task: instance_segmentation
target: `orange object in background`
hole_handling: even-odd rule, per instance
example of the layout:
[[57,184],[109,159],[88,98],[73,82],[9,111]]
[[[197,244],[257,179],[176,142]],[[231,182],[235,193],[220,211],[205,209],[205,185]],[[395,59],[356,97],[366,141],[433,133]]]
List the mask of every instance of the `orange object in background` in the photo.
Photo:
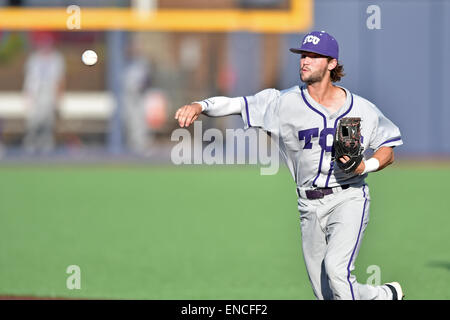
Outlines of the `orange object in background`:
[[154,91],[152,90],[146,95],[145,100],[145,104],[146,120],[148,128],[155,130],[159,130],[159,129],[163,128],[167,121],[167,111],[168,101],[164,93],[160,91]]

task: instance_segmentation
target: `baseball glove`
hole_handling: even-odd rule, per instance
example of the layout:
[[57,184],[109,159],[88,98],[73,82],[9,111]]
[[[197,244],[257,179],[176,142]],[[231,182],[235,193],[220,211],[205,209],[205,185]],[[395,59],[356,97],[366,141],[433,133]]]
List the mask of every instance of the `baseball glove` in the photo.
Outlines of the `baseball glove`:
[[[346,173],[352,173],[359,165],[363,158],[361,142],[361,130],[360,126],[361,118],[357,117],[347,117],[341,119],[335,133],[333,145],[335,153],[334,157],[339,167]],[[350,160],[343,164],[339,159],[344,156],[350,157]]]

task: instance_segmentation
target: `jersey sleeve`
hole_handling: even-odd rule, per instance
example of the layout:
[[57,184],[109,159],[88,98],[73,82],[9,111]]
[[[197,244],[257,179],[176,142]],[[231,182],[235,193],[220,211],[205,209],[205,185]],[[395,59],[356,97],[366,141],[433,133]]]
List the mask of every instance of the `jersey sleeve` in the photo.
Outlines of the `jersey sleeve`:
[[377,120],[376,125],[372,133],[369,145],[370,149],[376,150],[382,146],[391,147],[399,146],[403,144],[401,134],[399,129],[393,122],[383,115],[383,114],[376,106],[372,105],[372,106],[375,111],[377,116]]
[[58,53],[57,58],[57,68],[58,76],[57,80],[59,81],[63,81],[64,80],[65,72],[66,74],[65,60],[63,56],[63,55]]
[[252,96],[247,96],[243,97],[244,103],[241,113],[245,126],[245,128],[256,127],[262,128],[263,130],[275,133],[277,131],[278,115],[278,106],[281,94],[277,89],[265,89]]
[[213,97],[200,101],[196,101],[192,103],[199,103],[202,107],[202,112],[208,116],[213,117],[218,117],[235,114],[240,114],[243,106],[243,101],[242,97],[232,98],[221,96]]

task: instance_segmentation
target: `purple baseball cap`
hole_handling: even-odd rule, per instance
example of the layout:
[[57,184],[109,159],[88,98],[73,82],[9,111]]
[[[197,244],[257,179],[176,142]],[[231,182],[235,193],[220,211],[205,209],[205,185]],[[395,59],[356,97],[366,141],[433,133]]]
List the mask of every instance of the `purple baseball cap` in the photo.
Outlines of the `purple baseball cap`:
[[338,59],[339,55],[339,48],[336,39],[326,32],[324,31],[312,31],[306,35],[303,39],[302,44],[300,48],[291,48],[290,50],[291,52],[300,54],[303,51],[316,53],[321,55],[330,57]]

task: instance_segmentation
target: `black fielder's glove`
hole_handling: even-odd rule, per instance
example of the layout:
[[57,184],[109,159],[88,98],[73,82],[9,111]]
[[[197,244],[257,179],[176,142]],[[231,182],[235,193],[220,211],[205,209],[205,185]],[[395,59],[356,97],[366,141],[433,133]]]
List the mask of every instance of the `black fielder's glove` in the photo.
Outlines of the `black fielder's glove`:
[[[339,167],[346,173],[352,173],[359,165],[363,158],[361,142],[361,130],[360,126],[361,118],[357,117],[347,117],[341,119],[335,133],[333,146],[335,153],[334,157]],[[342,163],[339,159],[345,155],[351,159],[345,163]]]

